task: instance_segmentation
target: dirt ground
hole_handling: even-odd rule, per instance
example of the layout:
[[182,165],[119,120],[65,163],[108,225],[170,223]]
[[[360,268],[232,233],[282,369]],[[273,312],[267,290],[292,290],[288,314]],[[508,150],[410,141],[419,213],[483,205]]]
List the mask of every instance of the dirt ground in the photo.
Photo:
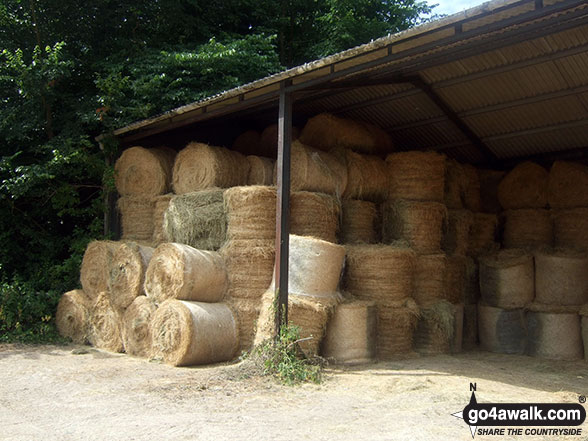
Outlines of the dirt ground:
[[[584,362],[561,362],[540,360],[522,356],[508,356],[477,352],[467,352],[457,356],[413,357],[357,367],[329,367],[322,385],[281,386],[269,378],[243,378],[243,369],[237,364],[198,368],[174,368],[162,364],[78,346],[28,346],[0,345],[0,440],[377,440],[472,440],[468,425],[450,414],[460,411],[469,402],[469,382],[476,382],[478,402],[578,402],[579,396],[588,394],[588,364]],[[588,424],[584,424],[582,436],[565,438],[476,436],[476,440],[496,439],[588,439]]]

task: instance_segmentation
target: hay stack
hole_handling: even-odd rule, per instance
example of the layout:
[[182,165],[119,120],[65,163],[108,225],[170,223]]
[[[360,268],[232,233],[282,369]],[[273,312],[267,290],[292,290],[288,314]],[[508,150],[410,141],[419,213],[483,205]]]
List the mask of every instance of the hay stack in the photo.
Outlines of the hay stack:
[[478,263],[468,256],[465,260],[465,269],[464,292],[465,304],[468,305],[477,303],[480,297],[479,269]]
[[224,260],[227,271],[229,284],[227,294],[230,298],[241,299],[259,300],[270,284],[272,279],[275,256],[275,242],[272,240],[233,240],[226,243],[219,251]]
[[551,208],[565,208],[588,207],[588,166],[578,163],[563,161],[555,161],[552,166],[549,174],[548,185],[548,201]]
[[359,154],[347,149],[344,154],[347,167],[347,185],[343,197],[349,199],[358,199],[376,202],[382,202],[387,198],[388,180],[388,171],[387,166],[384,160],[377,156]]
[[389,199],[406,199],[410,200],[444,202],[445,156],[434,152],[411,151],[389,154],[386,159],[389,171],[389,184],[390,182],[389,195]]
[[124,150],[122,154],[115,164],[115,183],[118,193],[123,196],[138,196],[149,197],[164,194],[170,188],[170,184],[172,173],[172,167],[175,155],[175,151],[167,148],[162,148],[146,149],[142,147],[136,146]]
[[200,143],[192,142],[177,154],[173,169],[173,189],[176,194],[183,194],[215,187],[225,188],[247,184],[247,179],[249,171],[249,162],[240,153],[221,147],[215,147]]
[[467,183],[467,177],[462,164],[454,160],[447,160],[446,163],[445,179],[444,184],[444,201],[446,206],[451,209],[462,209],[464,206],[464,200],[465,190]]
[[102,292],[97,296],[95,301],[92,306],[90,317],[91,330],[89,336],[89,340],[91,344],[98,348],[113,352],[124,352],[124,349],[120,327],[121,317],[111,305],[109,296],[107,292]]
[[446,227],[442,239],[442,249],[449,255],[466,255],[468,250],[470,233],[474,220],[474,216],[470,210],[448,210]]
[[467,350],[476,347],[478,343],[478,308],[476,304],[467,304],[464,306],[463,329],[463,334],[462,347]]
[[149,327],[153,342],[152,349],[152,355],[156,357],[162,357],[165,362],[175,366],[188,366],[202,364],[208,364],[231,360],[234,356],[239,346],[239,339],[237,323],[230,308],[222,303],[212,303],[192,302],[169,299],[161,304],[152,317]]
[[383,242],[390,243],[399,240],[405,240],[419,254],[431,254],[440,252],[443,224],[446,218],[447,211],[444,205],[434,202],[426,202],[395,200],[383,204]]
[[153,254],[145,275],[145,282],[144,286],[147,296],[159,303],[171,298],[175,299],[205,302],[218,302],[223,298],[228,285],[226,269],[222,258],[218,252],[199,250],[186,245],[174,243],[164,243],[158,247]]
[[337,306],[328,324],[323,346],[322,355],[328,359],[332,359],[335,363],[348,364],[358,364],[372,362],[376,353],[376,342],[377,308],[374,302],[350,301]]
[[504,214],[505,218],[503,238],[503,244],[505,248],[521,248],[536,249],[546,247],[551,247],[553,243],[553,228],[550,213],[547,209],[519,209],[517,210],[507,210]]
[[496,232],[498,224],[498,217],[494,214],[474,213],[473,222],[470,231],[469,237],[468,254],[476,256],[495,251],[499,248],[499,244],[495,241],[496,237]]
[[[347,184],[348,179],[347,174],[347,168],[344,162],[336,156],[325,152],[319,151],[295,141],[292,145],[291,154],[291,190],[296,191],[303,190],[308,191],[325,193],[340,196],[344,194]],[[276,172],[273,179],[277,179]]]
[[[277,156],[278,142],[278,124],[272,124],[264,129],[261,134],[260,145],[261,149],[259,153],[264,156],[274,158]],[[293,126],[291,133],[291,138],[293,142],[298,139],[300,135],[300,131],[297,127]]]
[[446,283],[446,270],[447,260],[445,254],[434,254],[432,255],[423,255],[417,256],[416,261],[414,283],[414,289],[413,296],[419,306],[423,307],[439,301],[445,297]]
[[584,355],[584,349],[582,340],[581,319],[578,313],[578,307],[566,308],[537,304],[531,304],[527,315],[528,341],[527,354],[531,356],[560,360],[575,360],[582,359]]
[[154,251],[154,248],[139,245],[131,242],[132,243],[121,243],[113,254],[112,264],[108,283],[110,299],[112,306],[120,312],[129,306],[133,301],[137,297],[145,293],[143,288],[145,277],[145,273]]
[[272,185],[274,178],[273,174],[274,172],[275,161],[269,158],[251,155],[246,157],[249,164],[249,171],[247,181],[247,185],[259,185],[268,186]]
[[232,150],[240,153],[244,155],[252,155],[258,153],[260,149],[261,137],[260,133],[255,130],[247,130],[239,135],[234,141],[232,146]]
[[118,246],[117,242],[107,241],[92,241],[87,247],[82,260],[80,275],[80,279],[83,291],[93,302],[99,293],[108,290],[108,283],[113,254]]
[[152,198],[153,207],[153,233],[151,241],[154,247],[164,242],[168,241],[164,228],[165,214],[168,208],[173,195],[170,193]]
[[534,299],[534,271],[533,256],[520,250],[503,250],[480,259],[480,269],[479,274],[482,299],[486,305],[508,309],[522,308]]
[[481,193],[481,186],[477,170],[475,167],[469,164],[464,164],[463,168],[466,178],[464,192],[464,207],[472,211],[477,212],[482,210]]
[[309,236],[335,243],[337,242],[337,235],[339,228],[340,204],[333,196],[321,193],[315,193],[303,191],[290,193],[290,229],[291,233],[301,236]]
[[454,316],[455,317],[453,338],[451,342],[451,353],[457,353],[462,352],[463,346],[464,317],[465,311],[465,306],[462,304],[453,304]]
[[478,304],[478,325],[480,345],[483,350],[497,353],[514,354],[523,354],[527,345],[527,331],[526,326],[525,313],[523,309],[506,310],[482,304]]
[[450,353],[451,351],[456,329],[456,314],[454,306],[445,301],[439,301],[421,309],[420,315],[414,335],[414,347],[417,352],[424,354],[431,354]]
[[133,300],[124,313],[122,320],[121,331],[125,352],[138,357],[149,357],[151,352],[152,339],[149,330],[149,325],[152,316],[157,308],[154,301],[142,295]]
[[123,240],[149,242],[152,240],[154,229],[154,202],[151,197],[133,196],[120,197],[117,203],[121,218],[122,233],[121,238]]
[[452,304],[460,304],[465,302],[465,284],[467,272],[467,266],[468,258],[461,256],[448,256],[446,263],[445,292],[445,299]]
[[584,252],[588,252],[588,208],[575,208],[577,209],[556,210],[553,212],[554,232],[554,238],[555,246],[559,248],[568,248]]
[[260,298],[255,300],[245,299],[227,298],[226,303],[231,309],[238,323],[239,335],[239,351],[251,351],[255,337],[258,318],[261,308],[261,295]]
[[547,204],[547,190],[548,172],[542,167],[532,162],[527,161],[518,165],[513,169],[503,178],[498,187],[498,199],[501,206],[505,209],[538,208],[544,208]]
[[498,187],[506,173],[502,171],[490,170],[485,170],[479,169],[478,174],[480,185],[481,212],[488,213],[499,213],[501,210],[501,206],[498,200]]
[[166,236],[170,242],[182,243],[199,249],[210,250],[218,250],[226,240],[227,223],[222,189],[211,189],[173,197],[166,212],[164,222],[164,228]]
[[588,256],[584,253],[576,253],[568,251],[560,251],[556,252],[539,252],[535,254],[535,279],[536,301],[543,304],[570,306],[574,305],[578,306],[588,303]]
[[81,344],[86,343],[88,338],[91,303],[89,299],[82,290],[73,290],[63,294],[58,304],[55,319],[56,326],[58,331],[61,336],[71,339],[74,343]]
[[412,351],[415,328],[416,328],[419,316],[419,309],[415,301],[409,298],[401,300],[387,302],[385,307],[378,305],[377,338],[376,350],[378,359],[388,359],[400,354],[406,354]]
[[380,226],[378,210],[376,203],[366,201],[350,199],[343,199],[342,204],[341,233],[341,242],[348,244],[358,244],[360,243],[371,244],[380,242]]
[[227,215],[227,236],[229,240],[275,240],[276,222],[276,189],[272,187],[262,186],[247,186],[243,187],[235,187],[228,189],[224,192],[224,198],[225,208]]

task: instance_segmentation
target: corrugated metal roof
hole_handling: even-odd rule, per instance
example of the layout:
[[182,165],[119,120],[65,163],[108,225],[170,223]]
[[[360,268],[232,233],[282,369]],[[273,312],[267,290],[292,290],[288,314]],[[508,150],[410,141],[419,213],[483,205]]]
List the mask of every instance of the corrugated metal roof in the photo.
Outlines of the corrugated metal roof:
[[348,50],[280,73],[146,120],[135,123],[114,132],[124,143],[145,142],[151,135],[198,129],[200,124],[242,119],[262,126],[273,122],[281,85],[294,94],[296,120],[302,121],[320,112],[332,112],[341,116],[371,122],[388,131],[399,149],[437,149],[462,161],[482,162],[485,158],[478,145],[483,144],[500,159],[526,156],[588,147],[588,2],[565,0],[495,0],[455,15]]

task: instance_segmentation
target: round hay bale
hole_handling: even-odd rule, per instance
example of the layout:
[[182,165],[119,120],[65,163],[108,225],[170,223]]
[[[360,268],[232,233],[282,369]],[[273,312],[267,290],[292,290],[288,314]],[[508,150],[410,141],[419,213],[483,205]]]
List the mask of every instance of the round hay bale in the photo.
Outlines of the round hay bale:
[[552,211],[554,234],[554,238],[555,246],[559,248],[566,248],[583,252],[588,252],[588,208],[575,208],[577,209],[556,210]]
[[520,164],[514,168],[503,178],[498,187],[498,199],[501,206],[505,209],[538,208],[544,208],[547,204],[547,192],[548,172],[542,167],[532,162],[527,161]]
[[[228,242],[218,251],[224,260],[227,271],[229,285],[227,293],[228,297],[236,299],[242,299],[259,300],[270,284],[272,280],[275,257],[275,242],[272,240],[233,240]],[[241,335],[243,339],[243,333]]]
[[149,329],[152,339],[152,356],[162,358],[165,362],[175,366],[187,366],[220,362],[231,360],[234,356],[239,346],[239,337],[237,323],[231,309],[223,303],[209,303],[182,301],[174,299],[169,299],[162,303],[152,316]]
[[529,311],[527,315],[528,341],[527,354],[531,356],[559,360],[575,360],[582,359],[584,355],[584,349],[582,340],[581,319],[577,312],[572,313],[544,312]]
[[554,252],[539,252],[535,254],[535,287],[536,301],[545,304],[568,306],[581,305],[588,303],[588,256],[584,253],[576,253],[568,251],[556,251]]
[[112,352],[124,352],[124,349],[121,332],[121,318],[119,314],[112,306],[107,292],[102,292],[97,296],[95,301],[92,306],[90,317],[91,330],[89,334],[89,342],[96,347]]
[[56,326],[58,331],[61,336],[71,339],[74,343],[83,344],[87,342],[89,329],[89,321],[91,305],[90,299],[86,296],[83,290],[73,290],[63,294],[58,304],[55,319]]
[[441,249],[442,228],[447,215],[447,211],[444,205],[434,202],[422,202],[416,201],[394,200],[383,204],[383,239],[386,244],[399,240],[405,240],[418,254],[430,254],[439,253]]
[[255,130],[247,130],[239,135],[234,141],[232,146],[232,150],[240,153],[244,155],[253,155],[258,153],[260,149],[261,137],[260,133]]
[[480,297],[480,292],[479,269],[478,264],[472,258],[468,257],[465,260],[465,265],[464,296],[466,305],[476,304]]
[[565,208],[588,207],[588,165],[565,161],[555,161],[552,166],[549,174],[548,183],[548,202],[551,208]]
[[474,220],[474,216],[470,210],[448,210],[446,226],[442,239],[442,249],[449,255],[466,255],[468,250],[470,230],[471,230]]
[[218,250],[226,240],[227,232],[227,222],[223,195],[224,191],[220,189],[210,189],[173,197],[165,214],[164,221],[164,230],[168,241],[189,245],[197,249],[212,250]]
[[[339,230],[339,218],[341,209],[338,200],[328,194],[300,191],[291,193],[290,198],[290,232],[297,235],[313,237],[337,244],[337,234]],[[274,233],[275,231],[275,215],[274,217]]]
[[481,293],[481,297],[486,305],[507,309],[521,308],[533,301],[535,292],[533,256],[521,250],[504,250],[493,254],[485,256],[479,260],[480,264],[479,273]]
[[275,161],[269,158],[258,156],[249,156],[245,157],[249,163],[249,171],[247,181],[247,185],[259,185],[268,186],[272,185],[274,178],[273,174],[274,172]]
[[323,341],[322,352],[323,358],[332,359],[335,363],[348,364],[361,364],[373,361],[376,351],[377,308],[374,302],[351,301],[337,306],[328,323],[325,337]]
[[496,232],[498,224],[498,220],[497,215],[493,214],[478,213],[474,213],[473,222],[470,231],[469,237],[468,254],[473,256],[477,256],[498,250],[499,245],[496,241]]
[[144,294],[143,286],[147,267],[151,259],[154,249],[150,247],[143,246],[130,242],[128,243],[122,243],[118,246],[113,254],[112,262],[108,284],[110,298],[112,306],[121,312],[131,304],[136,297]]
[[419,309],[415,301],[409,297],[401,300],[387,302],[385,306],[378,305],[377,335],[376,344],[377,357],[384,360],[389,359],[397,355],[411,353],[413,346],[414,333],[419,317]]
[[345,247],[347,253],[346,268],[344,277],[345,289],[361,300],[375,301],[379,308],[391,302],[411,297],[414,290],[414,275],[417,262],[415,252],[409,249],[388,245],[349,245]]
[[152,340],[149,330],[149,325],[152,316],[157,308],[154,302],[143,295],[135,298],[125,311],[122,317],[121,331],[125,352],[131,355],[139,357],[149,357],[151,352]]
[[[278,142],[278,124],[272,124],[264,129],[261,134],[260,145],[261,149],[257,154],[268,157],[274,158],[277,156]],[[300,135],[300,131],[297,127],[293,126],[291,133],[291,138],[293,142],[298,139]]]
[[553,229],[551,217],[549,211],[545,209],[520,209],[516,210],[508,210],[504,213],[505,219],[503,237],[503,244],[505,248],[519,248],[536,249],[546,247],[551,247],[553,244]]
[[164,243],[155,250],[146,271],[144,288],[147,296],[159,303],[171,298],[175,299],[208,302],[217,302],[221,300],[226,292],[228,283],[226,269],[222,258],[218,252],[199,250],[186,245],[174,243]]
[[467,185],[467,176],[464,169],[464,166],[460,163],[454,160],[447,160],[446,163],[445,179],[444,184],[444,201],[446,206],[451,209],[462,209],[464,205],[465,190]]
[[441,300],[445,297],[446,283],[446,272],[447,260],[445,254],[433,254],[431,255],[419,255],[416,259],[413,296],[418,305],[422,307],[435,303]]
[[389,154],[386,159],[389,171],[389,199],[404,199],[422,201],[444,202],[444,191],[445,165],[446,159],[444,155],[433,152],[411,151]]
[[261,186],[247,186],[243,187],[235,187],[228,189],[224,192],[224,198],[225,208],[227,215],[227,236],[229,240],[275,240],[276,224],[276,189],[273,187]]
[[168,241],[164,228],[165,213],[169,206],[171,200],[174,195],[170,193],[152,198],[153,208],[153,229],[152,242],[155,247],[160,244]]
[[345,150],[344,154],[347,167],[347,185],[343,197],[349,199],[358,199],[376,202],[382,202],[387,198],[388,180],[388,169],[385,161],[377,156],[359,154],[349,150]]
[[467,350],[472,349],[478,345],[478,308],[476,304],[467,304],[464,306],[463,327],[463,334],[462,347]]
[[475,167],[470,164],[464,164],[463,168],[466,178],[464,192],[464,207],[472,211],[477,212],[481,211],[482,207],[481,198],[481,186],[477,170]]
[[453,304],[457,304],[464,303],[465,299],[465,286],[467,266],[467,258],[462,256],[451,256],[447,258],[446,265],[445,288],[444,292],[445,294],[445,300]]
[[137,146],[125,149],[115,164],[115,183],[118,193],[123,196],[139,196],[148,197],[163,194],[168,191],[171,178],[171,172],[175,151],[165,148],[146,149],[142,147]]
[[442,300],[422,308],[421,309],[414,335],[414,347],[417,352],[424,354],[433,354],[450,353],[455,335],[456,327],[456,314],[454,305]]
[[358,244],[360,243],[371,244],[380,242],[379,233],[380,227],[378,209],[375,203],[366,201],[350,199],[343,199],[342,204],[341,231],[340,235],[342,243],[351,244]]
[[93,302],[100,292],[108,291],[108,283],[113,254],[118,245],[115,241],[91,241],[87,247],[84,254],[81,266],[80,277],[81,284],[84,292]]
[[121,239],[123,240],[148,242],[152,240],[154,229],[154,202],[151,197],[133,196],[120,197],[117,203],[118,209],[120,213],[122,232]]
[[249,171],[249,162],[240,153],[221,147],[215,147],[200,143],[192,142],[179,152],[176,158],[173,169],[173,189],[176,194],[183,194],[215,187],[225,188],[247,184],[247,179]]
[[478,305],[478,326],[480,345],[483,350],[497,353],[512,354],[524,354],[527,343],[527,335],[525,313],[523,309],[507,310],[481,304]]
[[498,200],[498,187],[507,172],[501,171],[478,169],[478,174],[480,185],[480,190],[481,208],[479,211],[486,213],[499,213],[501,210],[501,206]]
[[257,321],[261,308],[261,295],[260,298],[255,300],[247,299],[239,299],[231,298],[227,299],[227,304],[231,309],[238,322],[238,325],[240,341],[239,351],[251,351],[255,337]]

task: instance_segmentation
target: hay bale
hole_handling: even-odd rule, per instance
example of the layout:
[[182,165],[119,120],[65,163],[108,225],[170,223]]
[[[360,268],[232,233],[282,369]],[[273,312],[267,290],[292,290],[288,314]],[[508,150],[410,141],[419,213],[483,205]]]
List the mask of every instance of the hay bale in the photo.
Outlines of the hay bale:
[[502,171],[478,169],[477,171],[480,184],[480,190],[481,208],[479,211],[486,213],[499,213],[501,210],[501,206],[498,200],[498,187],[507,172]]
[[270,284],[272,280],[275,257],[275,242],[272,240],[233,240],[228,242],[218,251],[224,260],[227,271],[228,279],[228,288],[227,293],[228,297],[236,299],[242,299],[259,300]]
[[584,355],[584,349],[582,339],[581,320],[580,315],[576,312],[565,313],[561,312],[553,312],[548,309],[541,311],[528,311],[527,316],[528,339],[527,354],[531,356],[559,360],[575,360],[582,359]]
[[247,179],[249,171],[249,162],[240,153],[221,147],[215,147],[200,143],[192,142],[179,152],[174,163],[172,184],[175,194],[183,194],[216,187],[225,188],[247,184]]
[[476,167],[475,167],[470,164],[464,164],[463,168],[466,178],[464,192],[464,207],[472,211],[477,212],[481,211],[482,207],[481,196],[481,185]]
[[466,305],[476,304],[480,297],[479,267],[475,260],[467,256],[465,260],[465,269],[464,292],[464,299]]
[[149,357],[151,352],[152,339],[149,330],[149,325],[152,316],[157,308],[156,304],[150,299],[142,295],[135,298],[125,311],[122,317],[121,333],[124,346],[126,353],[139,357]]
[[163,194],[170,188],[173,160],[175,153],[172,149],[164,148],[160,148],[146,149],[142,147],[136,146],[124,150],[122,154],[115,164],[115,183],[118,193],[123,196],[139,196],[148,197]]
[[171,200],[174,195],[170,193],[152,198],[153,207],[153,233],[151,242],[155,247],[160,244],[168,241],[164,228],[165,214],[169,206]]
[[247,185],[261,185],[268,186],[272,185],[274,178],[273,174],[274,174],[275,161],[269,158],[251,155],[246,157],[249,164],[249,171],[247,179]]
[[146,271],[144,288],[147,296],[159,303],[171,298],[175,299],[205,302],[217,302],[221,300],[226,292],[228,283],[226,269],[222,258],[218,252],[199,250],[186,245],[174,243],[164,243],[155,250]]
[[423,307],[437,302],[445,297],[446,283],[446,270],[447,260],[445,254],[434,254],[430,255],[423,255],[417,256],[415,268],[414,287],[413,297],[419,306]]
[[89,335],[89,342],[96,347],[112,352],[124,352],[124,349],[121,332],[121,318],[118,312],[112,307],[109,296],[107,292],[101,292],[96,298],[91,310],[90,319],[91,329]]
[[151,197],[133,196],[120,197],[117,203],[118,209],[120,213],[122,231],[121,240],[138,241],[148,242],[152,240],[154,229],[154,202]]
[[377,335],[376,350],[378,359],[389,359],[397,355],[410,353],[412,351],[415,328],[416,328],[419,316],[419,309],[415,301],[409,297],[404,299],[395,301],[388,301],[385,306],[378,305]]
[[495,251],[499,249],[499,245],[496,241],[496,234],[498,223],[498,217],[494,214],[474,213],[473,222],[471,227],[469,236],[468,253],[473,256],[477,256]]
[[467,350],[476,347],[478,344],[478,308],[476,304],[467,304],[464,306],[463,329],[463,333],[462,348]]
[[[264,156],[275,158],[277,156],[278,142],[278,124],[272,124],[264,129],[261,134],[260,144],[261,150],[257,153]],[[293,126],[291,133],[291,140],[294,141],[298,139],[300,135],[300,131],[297,127]]]
[[445,156],[434,152],[409,151],[411,152],[401,152],[388,155],[386,159],[389,171],[389,181],[390,185],[388,194],[390,199],[404,199],[422,201],[426,201],[443,202],[444,198],[445,160]]
[[378,208],[375,203],[367,201],[351,199],[343,199],[342,204],[341,231],[340,235],[342,243],[351,244],[358,244],[360,243],[371,244],[380,242],[380,225]]
[[442,249],[449,255],[466,255],[468,250],[470,230],[471,230],[474,220],[474,216],[470,210],[448,210],[446,226],[442,239]]
[[552,211],[553,224],[554,230],[554,245],[559,248],[566,248],[583,252],[588,252],[588,208],[574,208],[576,209],[556,210]]
[[467,182],[467,177],[462,164],[454,160],[446,160],[446,166],[444,184],[444,202],[447,207],[451,209],[462,209],[464,206],[464,199],[465,189]]
[[551,247],[553,244],[553,229],[551,217],[549,211],[545,209],[520,209],[516,210],[507,210],[504,214],[505,219],[503,237],[503,244],[505,248],[518,248],[537,249],[545,247]]
[[239,336],[239,351],[249,351],[252,349],[255,336],[258,318],[261,308],[261,295],[260,298],[253,300],[249,299],[227,298],[226,303],[231,309],[238,322]]
[[385,161],[377,156],[359,154],[349,150],[345,150],[343,154],[347,169],[347,185],[343,197],[347,199],[358,199],[376,202],[382,202],[387,198],[388,180],[388,169]]
[[83,290],[73,290],[63,294],[58,304],[55,319],[56,326],[59,333],[63,337],[71,339],[74,343],[81,344],[86,343],[88,339],[90,310],[92,306],[90,300],[85,294]]
[[118,246],[117,242],[109,241],[91,241],[87,247],[84,254],[81,266],[80,279],[83,291],[93,302],[100,292],[108,291],[108,283],[113,254]]
[[461,256],[448,256],[446,262],[445,291],[444,289],[445,296],[445,300],[453,304],[460,304],[465,302],[465,284],[468,258]]
[[555,161],[553,164],[549,173],[548,184],[548,202],[551,208],[565,208],[588,207],[588,165],[565,161]]
[[121,312],[131,304],[136,297],[144,294],[143,288],[146,270],[154,251],[154,248],[139,245],[135,243],[130,242],[120,244],[113,253],[112,263],[108,283],[108,290],[112,306]]
[[435,202],[427,202],[395,200],[383,204],[383,239],[386,244],[399,240],[404,240],[419,254],[432,254],[440,252],[441,248],[442,229],[447,213],[445,206]]
[[551,252],[539,252],[535,254],[535,285],[536,301],[545,304],[568,306],[588,304],[588,256],[584,253],[577,253],[569,251],[553,251]]
[[456,313],[452,304],[442,300],[422,308],[421,309],[414,335],[414,347],[417,352],[424,354],[431,354],[450,353],[451,351],[456,329]]
[[226,240],[227,230],[227,222],[223,195],[224,191],[220,189],[210,189],[173,197],[165,214],[164,223],[165,235],[169,241],[189,245],[195,248],[207,250],[218,250]]
[[542,167],[532,162],[527,161],[520,164],[514,168],[503,178],[498,187],[498,199],[501,206],[505,209],[538,208],[543,208],[547,206],[547,192],[548,172]]
[[290,198],[290,233],[302,236],[309,236],[335,243],[337,242],[337,234],[339,230],[339,218],[341,209],[338,200],[328,194],[301,191],[291,193]]
[[479,260],[480,264],[479,275],[480,279],[481,297],[486,305],[507,309],[521,308],[533,300],[535,291],[534,282],[535,278],[534,271],[533,256],[521,250],[505,250],[485,256]]
[[261,137],[260,133],[255,130],[247,130],[239,135],[235,140],[232,145],[232,150],[240,153],[244,155],[253,155],[258,153],[260,149]]
[[151,354],[155,357],[161,357],[165,362],[175,366],[187,366],[220,362],[231,360],[234,356],[239,346],[239,339],[237,323],[231,309],[223,303],[212,303],[181,301],[174,299],[168,299],[160,305],[153,315],[149,326],[149,330],[153,341]]
[[337,363],[346,364],[359,364],[372,362],[376,353],[376,342],[377,308],[375,302],[355,301],[351,301],[338,305],[328,323],[325,337],[323,341],[322,356]]
[[526,326],[525,313],[523,309],[506,310],[485,305],[481,303],[478,306],[478,326],[480,345],[483,350],[497,353],[512,354],[524,354],[527,343],[527,331]]
[[235,187],[228,189],[224,192],[224,198],[225,208],[227,215],[227,236],[229,240],[275,240],[276,224],[276,189],[272,187],[262,186],[246,186],[242,187]]

